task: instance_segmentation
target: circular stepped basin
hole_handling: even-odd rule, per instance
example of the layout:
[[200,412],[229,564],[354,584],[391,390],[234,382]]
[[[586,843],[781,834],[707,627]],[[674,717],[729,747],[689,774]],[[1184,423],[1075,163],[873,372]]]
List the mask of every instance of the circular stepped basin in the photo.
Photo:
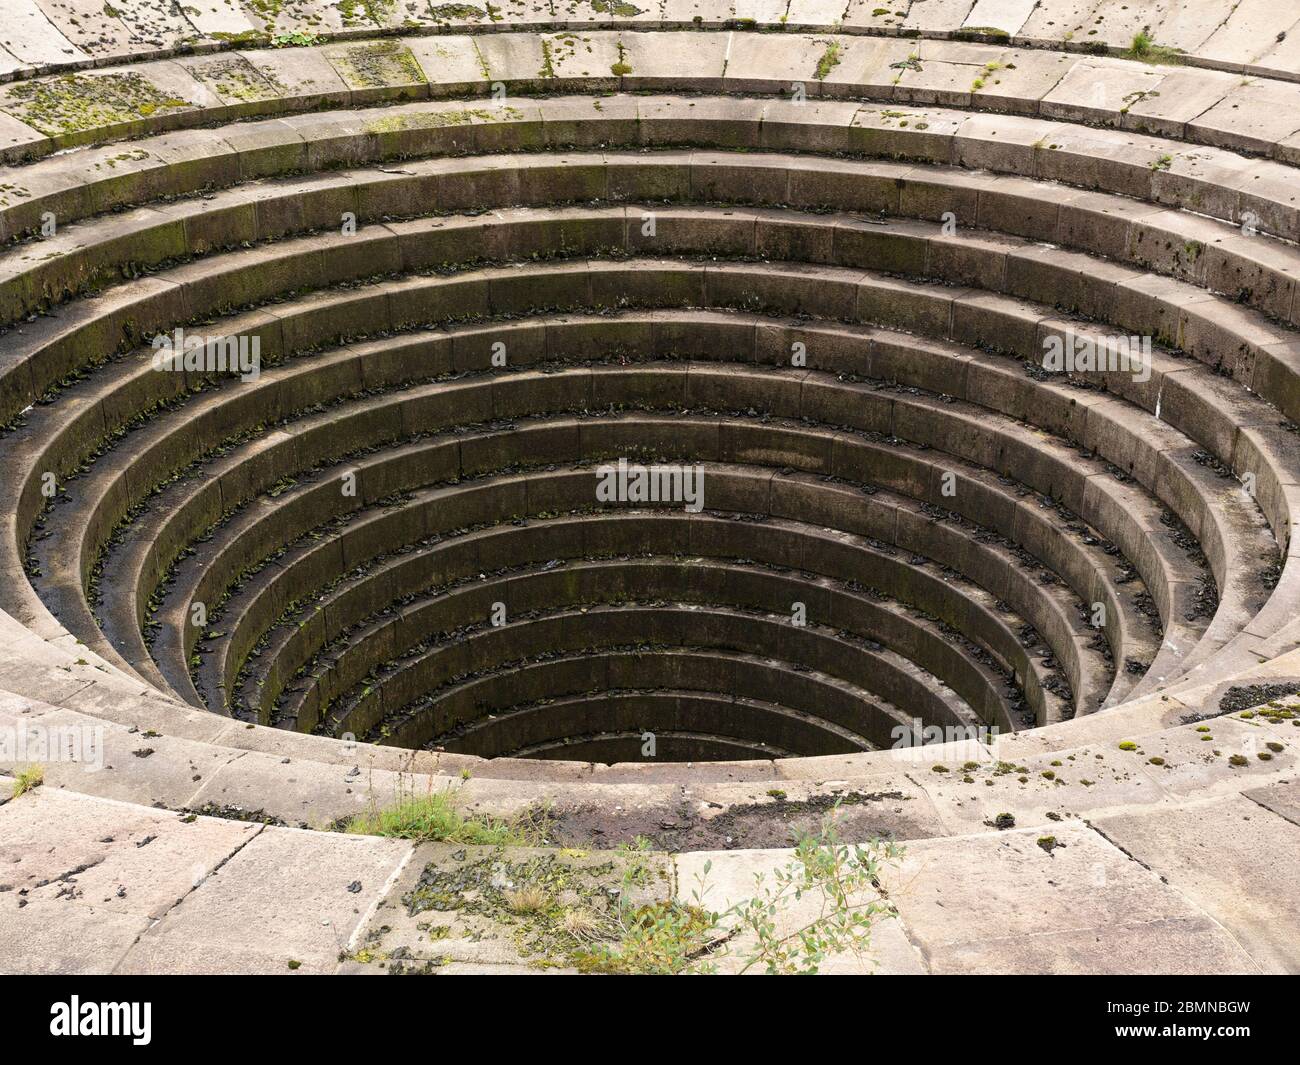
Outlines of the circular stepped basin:
[[[784,110],[761,79],[694,80],[699,100],[666,95],[674,80],[623,83],[650,96],[587,96],[600,82],[574,67],[553,88],[575,94],[480,112],[394,90],[294,118],[293,94],[268,97],[248,123],[166,133],[146,120],[131,148],[76,173],[35,150],[12,173],[47,183],[6,203],[0,298],[12,343],[4,365],[9,573],[3,608],[38,635],[71,634],[108,669],[211,712],[278,728],[493,757],[627,757],[635,737],[687,761],[808,756],[910,744],[928,728],[954,740],[1070,722],[1149,694],[1231,675],[1270,641],[1287,648],[1299,571],[1287,564],[1300,453],[1290,332],[1295,252],[1286,240],[1235,230],[1246,204],[1221,194],[1184,211],[1192,186],[1230,188],[1238,143],[1200,129],[1209,169],[1158,182],[1190,128],[1162,124],[1133,150],[1158,154],[1144,176],[1099,148],[1108,131],[1008,117],[1007,130],[1054,132],[1030,153],[992,150],[998,128],[961,110],[972,98],[935,98],[932,110],[872,111],[873,79],[841,71],[815,88],[842,101]],[[63,212],[54,258],[30,238],[37,205]],[[177,111],[180,126],[231,122],[235,111]],[[1265,230],[1290,234],[1281,206],[1261,212]],[[754,691],[736,686],[738,660],[765,679]],[[1273,153],[1258,171],[1283,177],[1290,164]]]
[[[1300,968],[1300,930],[1284,899],[1295,874],[1294,708],[1300,672],[1300,312],[1299,85],[1295,30],[1253,4],[1097,5],[1084,27],[1075,1],[742,9],[729,3],[433,5],[246,4],[225,0],[168,12],[34,0],[0,46],[0,730],[100,728],[107,773],[50,760],[38,789],[0,802],[0,886],[26,890],[0,893],[0,942],[15,966],[172,970],[180,957],[234,970],[343,969],[409,934],[395,901],[455,857],[432,844],[317,831],[409,794],[446,790],[467,813],[544,822],[547,863],[649,837],[668,882],[685,885],[706,861],[739,883],[837,807],[847,840],[892,836],[916,852],[880,951],[886,971],[1229,971]],[[76,866],[89,900],[109,869],[128,889],[93,913],[95,964],[29,945],[67,941],[77,897],[43,898]],[[181,830],[212,876],[185,869],[163,917],[136,852],[166,882],[160,851]],[[219,937],[184,921],[192,906],[213,905]],[[502,943],[514,937],[482,928],[453,944]]]

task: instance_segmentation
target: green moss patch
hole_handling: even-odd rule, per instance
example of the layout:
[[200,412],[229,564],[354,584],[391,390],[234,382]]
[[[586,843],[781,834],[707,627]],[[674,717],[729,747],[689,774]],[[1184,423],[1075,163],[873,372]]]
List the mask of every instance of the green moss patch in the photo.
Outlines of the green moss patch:
[[411,114],[396,114],[371,120],[366,123],[365,130],[369,133],[393,133],[468,125],[477,120],[485,122],[518,120],[523,117],[523,112],[513,107],[462,109]]
[[397,41],[378,41],[339,50],[330,56],[331,61],[349,88],[358,89],[393,87],[427,83],[427,79],[420,65],[409,48]]
[[274,84],[241,56],[232,56],[192,68],[191,72],[225,102],[253,102],[278,98],[287,92],[286,88]]
[[823,81],[841,61],[842,46],[836,41],[828,41],[822,55],[819,59],[814,72],[814,77],[819,81]]
[[377,26],[386,26],[396,6],[396,0],[338,0],[337,4],[344,26],[353,27],[369,22]]
[[643,9],[622,0],[588,0],[590,6],[596,13],[612,15],[621,18],[630,18],[642,13]]
[[136,72],[93,76],[69,74],[48,80],[19,83],[9,90],[5,110],[29,125],[50,136],[65,135],[147,119],[160,114],[190,109],[196,106],[192,102],[170,96]]
[[432,6],[429,13],[436,21],[474,20],[485,18],[487,14],[483,9],[470,4],[454,3]]

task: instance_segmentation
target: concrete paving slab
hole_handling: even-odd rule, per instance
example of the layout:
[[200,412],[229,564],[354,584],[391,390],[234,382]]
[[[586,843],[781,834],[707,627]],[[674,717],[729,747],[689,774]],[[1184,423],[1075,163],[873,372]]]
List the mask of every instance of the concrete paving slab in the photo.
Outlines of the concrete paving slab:
[[1142,771],[1171,795],[1194,798],[1217,794],[1227,794],[1294,774],[1300,763],[1296,742],[1277,741],[1271,730],[1228,716],[1223,716],[1138,739],[1135,750],[1127,752]]
[[978,63],[948,62],[933,58],[927,54],[935,46],[935,42],[921,42],[914,53],[914,65],[904,65],[898,68],[894,80],[892,98],[900,103],[917,104],[935,104],[954,107],[968,107],[972,105],[972,98],[986,83],[984,75],[988,73],[984,65]]
[[1157,45],[1195,54],[1222,23],[1225,15],[1222,5],[1210,0],[1192,0],[1184,3],[1170,3],[1160,16],[1149,18],[1150,36]]
[[1243,791],[1242,795],[1291,822],[1300,826],[1300,782],[1286,782]]
[[[49,709],[32,722],[39,734],[58,738],[66,743],[79,738],[84,748],[76,757],[39,755],[48,787],[144,805],[181,809],[215,771],[240,757],[243,753],[177,737],[103,724],[102,720],[60,709]],[[26,749],[28,763],[39,761],[29,743]]]
[[1043,99],[1040,110],[1044,117],[1060,119],[1064,121],[1113,124],[1123,110],[1159,91],[1166,76],[1161,68],[1147,68],[1130,64],[1080,61],[1074,64]]
[[542,35],[543,62],[554,78],[599,82],[622,77],[621,65],[628,65],[618,49],[619,34],[604,32],[582,32],[546,35]]
[[1082,44],[1097,42],[1101,35],[1093,13],[1098,5],[1098,0],[1049,0],[1038,5],[1016,34],[1018,40],[1041,42],[1054,47],[1062,47],[1076,41]]
[[493,34],[475,38],[474,42],[489,80],[498,80],[507,82],[529,79],[543,80],[543,59],[540,38],[531,35],[517,34]]
[[40,130],[62,147],[147,133],[189,111],[221,105],[219,98],[176,62],[150,63],[147,75],[115,69],[66,75],[55,93],[44,97],[31,83],[19,82],[4,87],[0,104],[8,114]]
[[[816,83],[819,69],[823,69],[829,44],[807,35],[773,35],[742,33],[734,35],[725,59],[725,76],[729,92],[766,92],[779,91],[789,94],[792,85],[803,84],[808,94],[807,86]],[[838,69],[838,65],[825,70],[827,74]]]
[[19,907],[17,896],[7,894],[0,897],[0,973],[34,975],[44,974],[77,975],[111,973],[137,938],[149,928],[151,921],[147,916],[103,910],[93,906],[71,907],[60,901],[43,900]]
[[1276,49],[1280,34],[1288,34],[1297,20],[1296,11],[1283,9],[1268,0],[1241,0],[1235,4],[1208,38],[1197,46],[1196,54],[1200,57],[1227,65],[1244,67],[1253,66]]
[[962,24],[962,28],[978,30],[989,29],[997,30],[1009,35],[1016,35],[1038,5],[1037,0],[977,0]]
[[[846,0],[790,0],[784,12],[785,24],[790,29],[805,27],[821,30],[834,27],[841,22],[846,10]],[[882,19],[878,20],[880,25],[886,28],[889,24]],[[897,16],[891,16],[891,20]]]
[[[921,4],[896,6],[897,10],[870,0],[848,0],[847,4],[841,5],[842,25],[855,31],[884,34],[899,34],[910,9],[918,11],[933,6],[929,0]],[[954,6],[959,2],[967,4],[962,16],[974,0],[934,0],[934,2]],[[953,15],[958,21],[962,15]]]
[[1204,917],[1188,917],[1154,921],[1140,924],[1122,924],[1081,931],[1068,931],[952,945],[933,964],[932,972],[947,974],[1008,972],[1051,975],[1246,975],[1262,971],[1219,925]]
[[476,44],[475,38],[468,36],[435,36],[411,39],[410,49],[431,83],[441,85],[486,85],[489,79],[485,64]]
[[278,100],[283,91],[272,80],[274,73],[269,78],[242,56],[223,52],[218,52],[208,56],[187,56],[176,61],[223,103],[237,108],[243,105],[260,103],[265,100]]
[[[1059,83],[1077,61],[1073,56],[1056,53],[1020,49],[1004,51],[988,60],[1001,65],[991,70],[985,65],[975,71],[971,86],[971,105],[975,108],[1002,111],[1015,114],[1040,114],[1042,109],[1041,102]],[[982,84],[976,89],[974,77]]]
[[1084,747],[1073,750],[990,762],[973,761],[941,773],[918,771],[911,774],[913,780],[923,786],[951,833],[978,831],[982,827],[993,827],[1003,814],[1011,814],[1018,825],[1034,825],[1081,816],[1082,811],[1168,804],[1170,800],[1164,788],[1143,771],[1136,759],[1128,760],[1115,748]]
[[[272,34],[302,33],[312,35],[332,35],[344,32],[358,32],[353,30],[340,5],[329,0],[289,0],[288,3],[252,6],[244,4],[249,14],[264,32]],[[404,9],[410,5],[398,5],[392,10]],[[377,13],[384,9],[374,6],[372,10]],[[351,11],[364,11],[364,8],[352,8]]]
[[1125,0],[1099,0],[1090,16],[1090,27],[1096,30],[1095,34],[1076,35],[1073,41],[1092,41],[1120,50],[1129,49],[1135,35],[1145,27],[1156,26],[1178,0],[1155,0],[1139,5],[1132,4]]
[[393,771],[360,767],[359,762],[352,765],[330,764],[244,751],[220,764],[230,772],[215,771],[206,775],[187,799],[186,806],[195,811],[215,810],[232,812],[239,816],[265,817],[294,826],[324,828],[338,820],[359,814],[369,805],[389,806],[404,787],[423,793],[428,777],[403,775]]
[[1147,869],[1086,827],[1053,825],[1050,832],[1040,829],[910,843],[900,868],[883,878],[912,940],[934,973],[991,972],[1059,973],[1193,973],[1258,971],[1258,967],[1225,931]]
[[398,39],[384,39],[379,41],[327,46],[323,53],[353,94],[356,102],[403,97],[420,98],[427,95],[427,77],[408,46]]
[[194,819],[143,807],[104,801],[39,787],[0,809],[0,893],[12,892],[28,902],[61,902],[69,908],[93,907],[98,912],[132,914],[157,920],[258,832],[263,826],[209,818]]
[[239,52],[239,56],[284,99],[301,98],[303,107],[312,104],[344,106],[349,102],[350,92],[339,74],[318,49],[296,49],[252,50]]
[[1300,32],[1294,24],[1293,26],[1274,35],[1272,45],[1252,62],[1248,62],[1245,69],[1248,74],[1280,75],[1294,77],[1300,70]]
[[213,742],[229,730],[229,720],[152,694],[129,694],[123,691],[123,685],[107,681],[96,681],[78,691],[66,700],[67,709],[129,728],[134,727],[142,732],[149,731],[202,742]]
[[4,25],[0,32],[0,44],[19,61],[37,68],[86,61],[88,56],[53,25],[36,0],[15,0],[6,5]]
[[9,162],[38,157],[47,153],[51,148],[46,136],[18,119],[6,113],[0,113],[0,159]]
[[195,37],[195,28],[184,16],[182,12],[156,0],[115,0],[112,6],[117,18],[129,31],[133,40],[141,47],[159,49],[176,47],[183,39]]
[[186,6],[185,15],[200,36],[216,40],[232,36],[236,37],[256,31],[260,28],[249,15],[233,0],[195,0]]
[[1188,135],[1193,139],[1224,146],[1231,149],[1262,153],[1268,152],[1273,144],[1286,140],[1300,129],[1300,85],[1273,83],[1249,83],[1237,87],[1216,104],[1187,124]]
[[1120,125],[1138,132],[1182,139],[1187,135],[1187,124],[1213,107],[1240,84],[1236,78],[1209,71],[1167,67],[1159,84],[1152,90],[1132,90],[1132,94],[1141,91],[1144,95],[1131,95],[1123,102]]
[[1266,972],[1294,972],[1300,968],[1300,909],[1293,888],[1300,870],[1300,826],[1259,806],[1246,797],[1233,797],[1193,803],[1154,815],[1136,814],[1099,818],[1090,823],[1125,852],[1154,871],[1225,928]]
[[[905,10],[905,15],[896,27],[905,31],[915,30],[924,33],[949,33],[961,26],[974,5],[973,0],[925,0],[921,3],[910,3]],[[877,0],[864,0],[850,8],[849,17],[858,19],[860,25],[867,17],[873,17],[876,7],[890,7],[890,4],[882,4]]]
[[621,62],[630,68],[624,75],[640,86],[653,87],[664,78],[663,88],[674,88],[667,81],[686,77],[721,78],[726,70],[730,37],[724,34],[693,35],[695,39],[688,41],[674,33],[641,32],[622,35],[619,41],[623,48]]
[[97,0],[39,0],[40,9],[53,26],[75,46],[89,56],[99,59],[138,54],[142,51],[139,44],[111,5],[100,4]]
[[409,842],[267,827],[147,931],[128,952],[115,971],[126,973],[320,973],[332,971],[354,932],[410,854]]

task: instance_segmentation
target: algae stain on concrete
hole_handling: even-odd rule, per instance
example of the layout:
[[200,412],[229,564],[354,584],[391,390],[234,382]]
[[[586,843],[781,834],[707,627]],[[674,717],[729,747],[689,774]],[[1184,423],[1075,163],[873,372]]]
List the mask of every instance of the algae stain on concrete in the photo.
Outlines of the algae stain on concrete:
[[68,74],[50,80],[21,83],[10,89],[4,110],[49,136],[66,135],[150,118],[160,114],[190,109],[198,106],[187,100],[171,96],[136,72],[94,76]]

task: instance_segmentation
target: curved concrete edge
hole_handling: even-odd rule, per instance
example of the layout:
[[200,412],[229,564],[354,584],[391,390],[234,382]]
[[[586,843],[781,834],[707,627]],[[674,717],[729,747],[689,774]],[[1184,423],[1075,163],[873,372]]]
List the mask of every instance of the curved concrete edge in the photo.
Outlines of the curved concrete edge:
[[855,99],[904,105],[933,105],[1110,127],[1295,161],[1298,132],[1290,119],[1300,103],[1300,86],[1289,81],[1092,55],[1017,47],[998,37],[994,43],[866,37],[839,32],[817,33],[634,29],[547,33],[512,25],[501,33],[389,38],[289,48],[253,48],[227,54],[152,59],[0,85],[0,159],[17,163],[73,147],[258,117],[431,98],[480,97],[488,107],[501,104],[503,92],[517,99],[560,92],[677,91],[780,95],[797,100]]
[[[1149,757],[1165,757],[1162,747],[1190,758],[1185,780],[1169,766],[1141,766],[1151,800],[1239,788],[1242,779],[1272,783],[1293,771],[1297,728],[1220,714],[1219,701],[1235,687],[1300,682],[1300,649],[1250,668],[1228,681],[1180,694],[1155,694],[1091,715],[1018,733],[964,738],[912,748],[771,762],[595,765],[583,762],[498,760],[351,743],[235,721],[167,699],[47,644],[39,660],[28,649],[0,652],[0,715],[11,730],[25,723],[103,728],[103,763],[120,769],[89,771],[81,764],[54,761],[46,767],[49,783],[72,790],[182,809],[208,802],[254,809],[292,823],[325,824],[348,814],[375,793],[384,801],[409,777],[418,787],[463,785],[467,801],[503,804],[501,812],[514,811],[570,785],[633,785],[672,790],[682,784],[759,784],[775,780],[825,782],[923,774],[929,788],[945,787],[934,767],[1006,763],[1044,770],[1054,761],[1123,759],[1120,743],[1133,743]],[[1114,803],[1081,769],[1074,775],[1063,770],[1055,778],[1079,777],[1068,792],[1061,779],[1043,778],[1021,796],[1016,789],[984,784],[982,809],[996,800],[1015,803],[1027,811],[1076,793],[1079,809],[1094,810]],[[1273,732],[1286,750],[1240,774],[1227,758]],[[1208,720],[1225,738],[1210,747],[1223,753],[1206,762],[1196,727]],[[209,772],[175,772],[201,755]],[[302,770],[291,778],[274,766],[297,763]],[[0,767],[39,759],[9,757]]]
[[160,10],[127,0],[118,5],[72,4],[55,0],[12,0],[0,62],[0,80],[21,79],[40,73],[86,69],[113,63],[226,51],[258,43],[351,40],[385,34],[500,33],[523,26],[551,30],[632,29],[741,29],[765,33],[806,31],[920,40],[984,41],[1063,50],[1090,56],[1131,54],[1135,33],[1146,29],[1152,44],[1151,62],[1172,60],[1204,68],[1293,79],[1300,77],[1300,61],[1284,35],[1260,34],[1258,4],[1202,0],[1149,10],[1139,5],[1106,6],[1104,17],[1090,18],[1092,6],[1071,0],[970,0],[945,4],[880,6],[873,0],[794,0],[767,4],[758,0],[666,0],[644,8],[634,4],[570,4],[558,14],[543,0],[512,0],[497,6],[469,4],[340,5],[334,0],[297,0],[291,5],[257,5],[231,0]]

